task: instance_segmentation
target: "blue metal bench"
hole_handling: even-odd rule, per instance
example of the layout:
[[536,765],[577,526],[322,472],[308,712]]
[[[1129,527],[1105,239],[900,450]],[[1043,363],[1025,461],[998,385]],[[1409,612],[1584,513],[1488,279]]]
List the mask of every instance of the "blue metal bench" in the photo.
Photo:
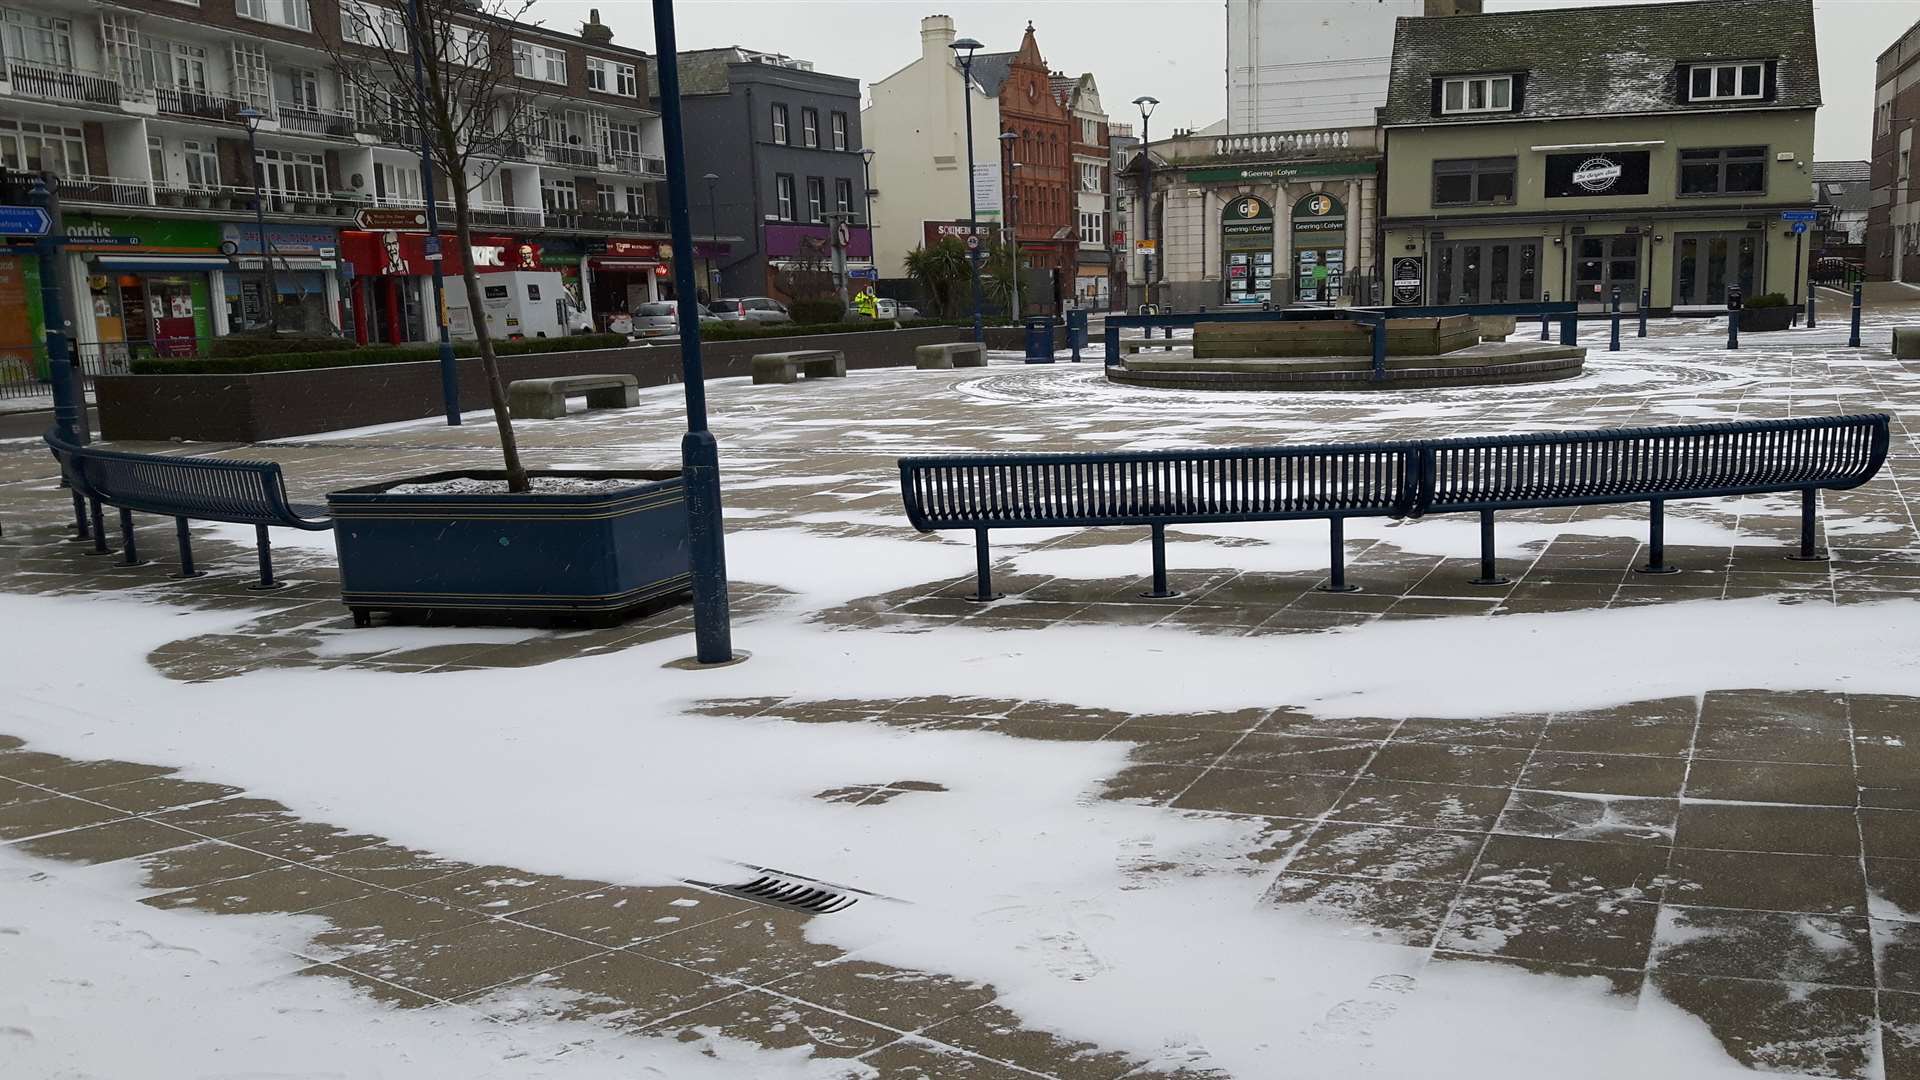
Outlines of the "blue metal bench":
[[250,588],[263,590],[281,587],[273,576],[269,525],[319,532],[334,528],[324,505],[294,504],[288,499],[280,466],[274,462],[128,453],[69,444],[51,430],[44,437],[73,489],[90,504],[95,553],[111,554],[105,534],[102,506],[118,508],[123,542],[122,565],[139,565],[133,525],[134,511],[174,517],[183,579],[200,576],[193,563],[189,520],[204,520],[255,525],[260,581]]
[[910,521],[919,531],[970,528],[977,538],[977,600],[992,600],[987,536],[992,529],[1076,526],[1145,525],[1152,529],[1153,597],[1168,597],[1163,530],[1169,524],[1328,518],[1331,529],[1331,591],[1351,591],[1344,578],[1344,520],[1354,516],[1401,517],[1411,513],[1419,469],[1413,444],[1393,443],[1231,450],[1159,451],[1092,454],[991,455],[900,459],[903,498]]
[[1265,449],[926,457],[899,460],[903,498],[909,520],[917,530],[971,529],[977,541],[977,600],[992,600],[987,537],[992,529],[1143,525],[1152,527],[1154,588],[1147,597],[1168,597],[1163,532],[1168,524],[1327,518],[1331,525],[1331,566],[1326,591],[1351,591],[1344,574],[1343,521],[1350,516],[1415,517],[1433,513],[1478,512],[1481,516],[1481,584],[1503,584],[1493,560],[1495,511],[1638,501],[1650,503],[1649,573],[1674,572],[1664,561],[1664,503],[1673,499],[1800,491],[1802,495],[1802,537],[1797,559],[1824,559],[1814,548],[1816,492],[1856,487],[1871,479],[1885,462],[1889,436],[1886,414],[1457,439]]

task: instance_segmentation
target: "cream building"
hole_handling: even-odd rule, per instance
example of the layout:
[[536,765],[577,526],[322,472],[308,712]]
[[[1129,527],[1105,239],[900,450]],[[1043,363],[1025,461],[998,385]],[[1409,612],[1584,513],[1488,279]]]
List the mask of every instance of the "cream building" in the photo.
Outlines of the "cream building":
[[[963,235],[969,208],[965,109],[967,97],[972,97],[973,158],[997,178],[1000,159],[998,103],[975,83],[965,87],[958,59],[950,46],[957,36],[952,18],[936,14],[922,20],[920,56],[910,64],[870,85],[870,104],[861,112],[863,134],[875,152],[871,167],[874,261],[881,277],[902,277],[906,254],[943,230]],[[984,204],[978,219],[984,224],[1000,220],[997,204],[990,211]]]

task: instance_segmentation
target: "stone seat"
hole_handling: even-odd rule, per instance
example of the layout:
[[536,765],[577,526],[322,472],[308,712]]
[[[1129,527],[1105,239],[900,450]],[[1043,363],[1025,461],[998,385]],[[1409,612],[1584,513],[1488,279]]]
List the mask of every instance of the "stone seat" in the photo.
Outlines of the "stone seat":
[[803,373],[807,379],[824,378],[845,378],[847,369],[843,352],[836,350],[799,350],[755,355],[751,359],[753,384],[789,384],[797,381]]
[[639,405],[637,376],[622,374],[590,374],[570,376],[515,380],[509,386],[508,393],[511,416],[523,419],[555,419],[566,416],[568,396],[585,394],[588,409],[629,408]]
[[1920,327],[1897,327],[1893,329],[1892,353],[1895,358],[1904,359],[1920,359]]
[[949,369],[960,367],[987,367],[987,359],[984,345],[976,342],[955,342],[920,345],[916,347],[916,368],[922,370]]
[[1157,350],[1171,349],[1175,347],[1170,339],[1158,340],[1148,337],[1133,339],[1124,339],[1119,342],[1121,352],[1123,356],[1129,355],[1150,349]]

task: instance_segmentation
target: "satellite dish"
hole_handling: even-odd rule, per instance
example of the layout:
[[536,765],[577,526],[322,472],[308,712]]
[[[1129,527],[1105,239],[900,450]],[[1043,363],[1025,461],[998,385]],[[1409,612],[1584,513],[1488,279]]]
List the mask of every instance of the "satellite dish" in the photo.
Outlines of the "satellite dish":
[[365,185],[365,178],[363,174],[355,173],[350,176],[350,185],[355,190],[363,189]]

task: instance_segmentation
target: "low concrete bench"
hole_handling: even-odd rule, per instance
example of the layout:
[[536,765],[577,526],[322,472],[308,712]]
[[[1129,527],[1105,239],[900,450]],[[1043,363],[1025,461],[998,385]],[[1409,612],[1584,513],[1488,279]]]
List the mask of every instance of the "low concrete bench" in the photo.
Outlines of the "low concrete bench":
[[1134,339],[1121,339],[1120,344],[1120,349],[1123,356],[1151,349],[1158,350],[1175,348],[1171,339],[1158,340],[1149,337]]
[[976,342],[959,342],[921,345],[916,347],[916,367],[921,370],[950,369],[961,367],[987,367],[987,359],[984,345]]
[[523,419],[555,419],[566,416],[568,396],[585,394],[588,409],[627,408],[639,405],[637,376],[621,374],[600,374],[516,380],[510,384],[508,392],[511,416]]
[[1920,359],[1920,327],[1897,327],[1893,329],[1892,346],[1892,353],[1895,358],[1904,359]]
[[751,359],[753,384],[793,383],[804,373],[806,378],[843,378],[847,375],[844,354],[837,350],[800,350],[794,351],[754,355]]

